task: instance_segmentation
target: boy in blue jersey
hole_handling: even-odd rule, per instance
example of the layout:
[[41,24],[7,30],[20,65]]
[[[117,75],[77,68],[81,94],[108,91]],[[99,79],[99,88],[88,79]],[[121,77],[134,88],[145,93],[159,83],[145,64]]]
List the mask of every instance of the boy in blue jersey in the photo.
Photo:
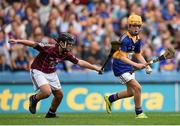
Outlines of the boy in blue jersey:
[[[105,95],[106,109],[108,113],[111,113],[111,106],[114,101],[124,98],[126,98],[134,96],[135,110],[136,114],[136,118],[147,118],[147,117],[143,112],[141,105],[141,86],[135,78],[135,74],[133,72],[131,75],[130,71],[135,67],[139,69],[146,68],[146,73],[149,74],[153,71],[152,70],[150,66],[145,66],[146,62],[142,55],[141,54],[141,41],[139,37],[139,34],[141,30],[142,20],[140,16],[134,14],[134,15],[129,16],[128,21],[128,32],[124,34],[120,37],[120,46],[119,50],[114,53],[113,56],[113,70],[114,74],[120,81],[120,83],[124,84],[127,86],[127,90],[126,90],[119,92],[116,93],[109,96]],[[131,60],[131,58],[133,54],[140,62],[141,63],[137,63]]]

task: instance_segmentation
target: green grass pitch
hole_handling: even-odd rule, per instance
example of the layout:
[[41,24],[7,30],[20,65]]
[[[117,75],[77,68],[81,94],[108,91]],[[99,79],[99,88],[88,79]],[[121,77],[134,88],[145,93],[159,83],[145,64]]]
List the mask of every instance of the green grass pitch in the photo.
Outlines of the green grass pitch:
[[50,119],[44,118],[45,114],[43,113],[38,113],[34,115],[33,115],[29,113],[21,113],[17,114],[13,113],[0,113],[0,125],[105,125],[154,125],[180,125],[180,113],[145,113],[150,117],[147,119],[135,119],[134,113],[114,113],[110,114],[102,113],[60,113],[56,114],[60,117],[56,118],[52,118]]

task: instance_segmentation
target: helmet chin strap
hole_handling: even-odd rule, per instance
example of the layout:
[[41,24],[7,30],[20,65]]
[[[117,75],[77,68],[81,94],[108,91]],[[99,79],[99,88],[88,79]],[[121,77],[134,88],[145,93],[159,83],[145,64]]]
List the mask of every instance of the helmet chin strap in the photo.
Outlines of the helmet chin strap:
[[58,46],[60,52],[63,51],[68,50],[66,49],[67,43],[66,41],[64,44],[64,45],[63,47],[60,43]]
[[64,42],[64,46],[63,47],[60,43],[59,47],[59,51],[63,50],[64,51],[71,51],[71,49],[67,49],[67,42]]
[[67,42],[64,42],[64,46],[61,45],[63,44],[59,44],[62,49],[66,49],[67,46]]
[[64,46],[63,47],[60,43],[60,45],[62,49],[66,49],[67,45],[67,42],[64,42]]
[[64,48],[67,48],[67,42],[65,42]]

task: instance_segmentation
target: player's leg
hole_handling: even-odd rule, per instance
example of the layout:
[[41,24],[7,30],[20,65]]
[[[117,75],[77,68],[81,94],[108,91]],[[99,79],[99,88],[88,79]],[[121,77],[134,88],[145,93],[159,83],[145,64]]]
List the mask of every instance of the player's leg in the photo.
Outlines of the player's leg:
[[42,99],[44,99],[50,96],[51,92],[51,88],[48,81],[45,76],[45,74],[40,71],[34,69],[30,71],[30,74],[32,79],[33,85],[35,90],[39,90],[38,89],[40,90],[39,93],[35,94],[36,95],[31,95],[29,99],[29,111],[33,114],[37,113],[36,112],[36,107],[38,102]]
[[121,91],[114,94],[109,95],[111,96],[105,95],[104,98],[106,103],[106,107],[107,113],[111,113],[111,107],[112,103],[120,99],[129,97],[133,96],[132,88],[129,86],[127,86],[127,90]]
[[38,100],[37,101],[47,98],[50,96],[52,91],[51,92],[51,88],[49,84],[44,85],[40,86],[40,92],[34,95],[36,97],[34,98]]
[[147,118],[147,117],[143,112],[141,105],[141,85],[138,83],[139,82],[134,79],[133,79],[131,80],[128,82],[127,81],[127,85],[131,87],[133,91],[134,100],[135,106],[136,118]]
[[118,80],[119,78],[121,84],[125,84],[127,87],[127,90],[121,91],[114,94],[108,95],[110,96],[106,95],[104,97],[106,104],[106,109],[107,113],[111,113],[111,107],[112,103],[116,101],[117,100],[124,98],[130,97],[133,96],[133,92],[131,91],[133,91],[131,87],[127,85],[126,84],[126,83],[132,79],[136,78],[135,77],[135,75],[133,74],[128,73],[124,73],[124,74],[118,77]]
[[61,102],[63,97],[63,93],[61,87],[61,86],[57,73],[55,73],[57,72],[53,73],[47,76],[47,78],[50,83],[51,89],[53,93],[54,97],[52,101],[51,105],[47,114],[46,113],[46,118],[51,118],[56,117],[56,114],[55,113],[58,107]]
[[49,85],[50,84],[48,84],[40,86],[40,91],[36,94],[30,96],[29,101],[29,111],[33,114],[37,113],[36,112],[36,108],[37,104],[39,101],[48,97],[51,95],[51,89]]
[[136,108],[140,108],[141,106],[141,85],[134,79],[133,79],[128,82],[127,83],[128,86],[132,88],[133,92],[135,107]]
[[56,117],[56,111],[61,102],[63,98],[63,93],[61,89],[53,91],[52,90],[54,97],[52,101],[51,105],[47,114],[46,113],[46,118],[49,118]]
[[133,91],[131,86],[125,85],[127,86],[127,90],[124,90],[116,93],[109,96],[109,100],[111,103],[117,100],[124,98],[132,97],[133,95]]

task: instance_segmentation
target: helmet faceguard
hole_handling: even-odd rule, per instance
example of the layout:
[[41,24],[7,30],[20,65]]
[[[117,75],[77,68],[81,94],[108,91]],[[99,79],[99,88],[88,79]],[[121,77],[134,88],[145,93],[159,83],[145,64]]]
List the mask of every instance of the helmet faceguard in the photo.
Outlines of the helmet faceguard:
[[138,35],[141,30],[142,22],[142,18],[140,16],[133,14],[134,15],[130,15],[128,19],[128,30],[132,36],[134,36]]
[[75,43],[75,37],[68,33],[66,32],[64,32],[60,34],[56,40],[55,38],[55,40],[60,47],[64,50],[71,51],[73,47],[73,46]]

